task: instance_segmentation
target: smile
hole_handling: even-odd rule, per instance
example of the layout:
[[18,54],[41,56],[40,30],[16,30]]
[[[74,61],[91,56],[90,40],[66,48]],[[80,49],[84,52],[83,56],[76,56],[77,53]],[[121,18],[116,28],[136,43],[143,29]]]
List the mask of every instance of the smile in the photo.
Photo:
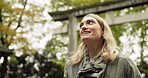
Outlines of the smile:
[[83,31],[82,34],[85,35],[91,33],[90,31]]

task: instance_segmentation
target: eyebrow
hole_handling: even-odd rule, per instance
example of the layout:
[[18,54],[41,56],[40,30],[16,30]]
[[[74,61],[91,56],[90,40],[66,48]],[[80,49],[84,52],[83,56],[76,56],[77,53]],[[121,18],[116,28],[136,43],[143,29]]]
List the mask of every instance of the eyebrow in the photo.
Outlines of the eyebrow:
[[86,20],[80,23],[80,25],[84,23],[85,22],[91,21],[96,23],[96,21],[92,19],[87,19],[89,20]]
[[92,19],[88,19],[82,22],[81,21],[79,25],[81,28],[82,23],[83,25],[85,21],[87,23],[89,21],[96,23],[96,21]]
[[94,21],[95,23],[95,20],[91,19],[87,19],[89,20],[86,20],[80,23],[82,23],[88,21]]

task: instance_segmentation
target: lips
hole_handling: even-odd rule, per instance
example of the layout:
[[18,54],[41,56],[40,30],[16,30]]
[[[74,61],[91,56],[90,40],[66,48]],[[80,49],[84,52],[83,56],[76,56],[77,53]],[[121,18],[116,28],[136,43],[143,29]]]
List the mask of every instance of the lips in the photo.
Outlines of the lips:
[[88,34],[92,32],[90,31],[82,31],[82,35],[87,35]]

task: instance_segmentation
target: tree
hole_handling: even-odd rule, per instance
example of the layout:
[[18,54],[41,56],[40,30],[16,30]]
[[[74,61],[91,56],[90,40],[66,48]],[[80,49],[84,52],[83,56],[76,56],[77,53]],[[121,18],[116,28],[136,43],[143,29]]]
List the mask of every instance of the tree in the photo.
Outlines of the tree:
[[[5,0],[1,0],[0,7],[1,5],[0,12],[0,21],[1,19],[0,26],[0,44],[4,45],[5,46],[15,50],[15,52],[31,53],[35,52],[35,48],[33,46],[35,42],[35,41],[39,43],[39,39],[43,39],[45,37],[50,35],[46,33],[48,32],[46,31],[37,30],[38,27],[42,28],[46,26],[46,29],[50,30],[50,27],[47,27],[47,23],[51,22],[47,12],[45,15],[45,11],[49,8],[50,8],[47,4],[44,3],[42,6],[31,2],[33,0],[8,0],[10,1]],[[27,37],[31,37],[33,39],[31,39]],[[36,34],[32,33],[35,32]],[[16,46],[18,47],[15,47]]]
[[27,78],[25,77],[30,78],[34,77],[37,78],[61,78],[63,77],[64,69],[63,70],[64,66],[64,62],[63,62],[53,59],[53,56],[50,54],[46,52],[41,53],[41,54],[38,52],[37,52],[33,55],[28,55],[28,54],[20,56],[21,57],[14,58],[14,60],[12,60],[8,63],[10,63],[9,66],[9,71],[6,77],[9,78]]
[[90,7],[88,6],[93,6],[101,4],[106,2],[107,3],[112,2],[119,1],[121,0],[92,0],[94,1],[90,0],[51,0],[52,6],[51,4],[52,10],[53,11],[63,11],[72,9],[85,8]]
[[[26,0],[23,2],[22,3],[22,8],[13,8],[11,7],[15,4],[12,4],[17,2],[15,1],[9,2],[2,0],[1,0],[1,4],[0,2],[1,8],[0,7],[1,12],[0,10],[1,14],[0,12],[1,16],[0,29],[1,32],[0,39],[1,44],[7,47],[8,47],[12,44],[17,44],[17,42],[19,42],[24,46],[20,47],[23,49],[21,50],[27,50],[27,49],[31,51],[31,49],[29,49],[29,44],[30,45],[26,39],[27,38],[21,37],[23,36],[18,36],[18,34],[21,35],[26,32],[20,31],[22,32],[16,32],[20,29],[18,28],[22,28],[23,15],[27,15],[31,16],[29,11],[25,11],[25,10],[27,3],[28,0]],[[27,44],[28,46],[26,46]]]
[[52,55],[53,57],[52,58],[56,60],[60,60],[64,62],[65,62],[66,57],[64,56],[67,54],[68,50],[68,35],[66,34],[60,34],[62,35],[58,34],[60,35],[53,35],[52,39],[49,41],[48,42],[46,46],[45,51]]
[[[65,58],[66,58],[64,54],[67,54],[64,52],[67,52],[67,41],[65,44],[65,40],[68,39],[67,36],[68,35],[54,35],[52,39],[48,41],[48,42],[44,51],[44,52],[41,53],[37,52],[36,51],[34,55],[30,54],[29,56],[29,54],[25,54],[19,57],[13,56],[17,58],[13,58],[9,63],[10,63],[9,66],[9,71],[7,77],[8,78],[27,78],[25,77],[32,78],[32,77],[39,78],[37,77],[42,78],[63,78],[65,62]],[[62,56],[57,56],[58,53],[62,53],[64,55]],[[58,58],[61,57],[60,59]],[[62,41],[61,39],[62,37]]]
[[[0,44],[9,48],[14,49],[15,53],[14,55],[10,56],[10,58],[8,66],[8,73],[7,77],[10,78],[23,78],[30,77],[34,76],[35,73],[38,73],[39,75],[36,74],[35,77],[46,77],[47,75],[51,76],[51,72],[55,74],[56,68],[61,69],[61,65],[59,64],[60,62],[57,63],[57,62],[50,60],[50,58],[46,58],[47,56],[43,54],[37,54],[39,53],[35,51],[39,48],[33,47],[34,43],[40,43],[40,39],[41,40],[45,37],[50,36],[50,33],[47,31],[50,31],[50,28],[46,26],[48,26],[49,25],[50,19],[45,17],[48,17],[47,9],[49,8],[51,8],[47,6],[48,2],[46,4],[40,5],[30,2],[34,0],[0,0],[0,24]],[[36,64],[39,64],[40,68],[40,72],[39,72],[32,66],[36,66]],[[37,61],[29,62],[26,59],[30,57],[33,57],[34,61],[35,60]],[[47,67],[48,67],[52,69],[52,71],[47,70],[44,72],[43,72],[46,68]],[[56,75],[55,77],[59,78],[59,77],[62,73],[59,73],[60,75]],[[30,55],[34,53],[35,53],[35,55]],[[42,64],[45,64],[45,66],[42,66]],[[46,76],[46,72],[48,71],[48,73]],[[44,31],[41,30],[44,28]],[[42,61],[44,62],[46,63],[42,63]],[[45,38],[44,41],[46,41]],[[41,71],[42,73],[42,74],[40,73]],[[29,34],[29,39],[28,37]],[[37,58],[40,57],[42,58]],[[45,13],[46,11],[46,15]]]

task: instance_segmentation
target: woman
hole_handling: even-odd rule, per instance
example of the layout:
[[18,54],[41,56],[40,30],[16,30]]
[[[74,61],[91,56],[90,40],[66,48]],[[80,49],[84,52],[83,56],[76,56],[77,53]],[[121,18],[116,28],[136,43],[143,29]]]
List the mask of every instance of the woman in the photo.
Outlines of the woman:
[[89,14],[85,16],[84,16],[80,24],[80,34],[82,42],[79,46],[75,54],[71,57],[70,61],[67,62],[65,66],[64,73],[64,78],[142,78],[138,69],[131,59],[127,56],[119,53],[119,50],[117,46],[114,38],[112,34],[111,30],[109,26],[102,18],[95,14]]

